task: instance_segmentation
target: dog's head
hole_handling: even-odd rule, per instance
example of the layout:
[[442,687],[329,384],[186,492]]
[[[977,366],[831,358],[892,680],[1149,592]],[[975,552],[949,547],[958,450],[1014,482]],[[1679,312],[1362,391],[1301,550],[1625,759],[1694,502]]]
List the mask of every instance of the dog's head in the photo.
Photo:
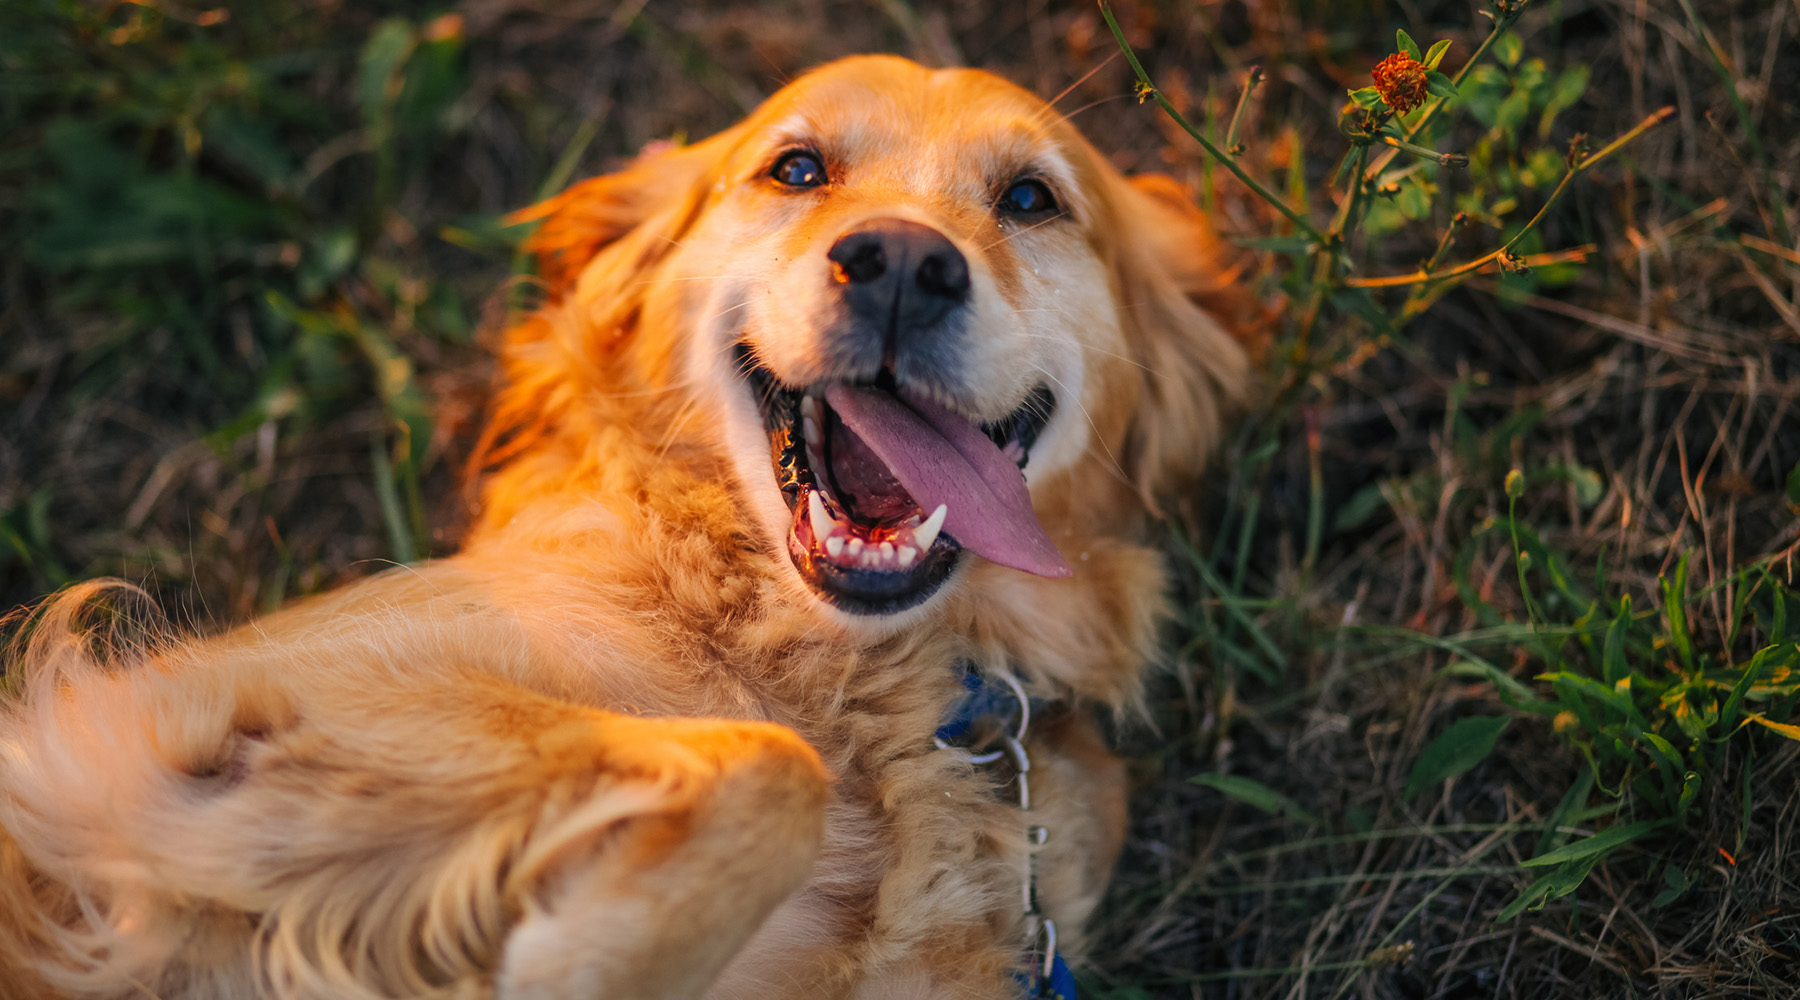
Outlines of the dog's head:
[[514,419],[544,423],[552,410],[631,393],[661,401],[642,412],[647,434],[704,439],[725,459],[748,515],[807,591],[845,613],[889,616],[931,600],[975,557],[1045,577],[1071,576],[1070,547],[1135,522],[1157,493],[1192,480],[1215,436],[1222,407],[1246,379],[1246,355],[1214,314],[1236,297],[1216,265],[1205,221],[1168,178],[1126,180],[1044,101],[990,74],[967,69],[930,70],[896,57],[860,57],[833,63],[787,86],[737,126],[698,144],[642,158],[624,172],[583,182],[529,214],[545,220],[531,242],[563,319],[581,328],[552,364],[532,368],[514,351]]

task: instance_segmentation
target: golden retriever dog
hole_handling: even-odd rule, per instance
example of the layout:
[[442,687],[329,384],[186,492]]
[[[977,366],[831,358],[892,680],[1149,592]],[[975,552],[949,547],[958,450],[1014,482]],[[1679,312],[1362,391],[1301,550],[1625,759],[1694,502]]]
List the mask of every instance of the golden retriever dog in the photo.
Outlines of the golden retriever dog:
[[7,707],[0,725],[0,996],[46,998],[986,998],[1061,994],[1125,832],[1123,767],[1104,747],[1097,719],[1130,710],[1156,650],[1168,576],[1153,539],[1160,504],[1193,484],[1248,364],[1230,328],[1245,307],[1201,215],[1169,178],[1126,179],[1039,98],[987,73],[866,56],[833,63],[785,87],[735,128],[579,184],[532,212],[545,301],[509,332],[484,456],[478,521],[458,556],[388,572],[214,637],[116,642],[123,584],[79,587],[40,607],[9,654]]

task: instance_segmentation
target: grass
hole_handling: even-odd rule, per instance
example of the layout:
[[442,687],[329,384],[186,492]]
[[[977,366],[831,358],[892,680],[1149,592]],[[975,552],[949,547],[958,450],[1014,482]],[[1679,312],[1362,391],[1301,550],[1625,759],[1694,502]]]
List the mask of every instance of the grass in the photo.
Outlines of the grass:
[[[852,51],[884,50],[993,68],[1050,96],[1127,169],[1162,169],[1193,185],[1237,243],[1276,316],[1265,390],[1222,453],[1213,487],[1187,505],[1170,551],[1187,588],[1176,663],[1157,690],[1155,728],[1124,731],[1138,781],[1133,831],[1082,982],[1087,997],[1778,996],[1800,979],[1800,877],[1787,835],[1800,809],[1800,742],[1791,739],[1800,612],[1790,586],[1800,492],[1800,251],[1795,248],[1800,12],[1778,3],[1538,0],[1479,15],[1485,1],[1120,4],[1112,12],[1143,73],[1121,57],[1098,6],[977,3],[529,4],[237,5],[222,19],[205,8],[0,1],[0,600],[9,605],[95,574],[139,579],[198,622],[235,620],[382,565],[452,550],[469,509],[454,474],[471,441],[489,377],[483,338],[507,305],[516,256],[500,215],[663,138],[709,134],[809,64]],[[1458,96],[1392,117],[1367,92],[1372,67],[1398,49],[1437,65]]]

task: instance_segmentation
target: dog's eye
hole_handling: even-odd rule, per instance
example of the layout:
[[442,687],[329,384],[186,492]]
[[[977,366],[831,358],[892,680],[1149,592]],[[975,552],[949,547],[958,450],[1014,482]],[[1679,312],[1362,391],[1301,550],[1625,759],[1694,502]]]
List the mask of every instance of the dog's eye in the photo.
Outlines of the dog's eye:
[[803,151],[795,151],[785,155],[778,160],[771,172],[771,176],[783,185],[796,188],[808,188],[820,186],[827,182],[824,168],[816,154]]
[[1038,215],[1056,210],[1057,206],[1055,199],[1046,185],[1039,180],[1027,178],[1014,182],[1001,196],[1000,207],[1007,212],[1017,215]]

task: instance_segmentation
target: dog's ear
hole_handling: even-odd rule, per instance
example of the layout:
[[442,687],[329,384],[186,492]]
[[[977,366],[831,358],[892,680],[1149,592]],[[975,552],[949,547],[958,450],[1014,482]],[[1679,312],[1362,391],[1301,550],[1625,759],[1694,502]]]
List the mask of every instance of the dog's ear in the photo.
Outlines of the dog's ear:
[[[734,141],[739,129],[733,129],[696,144],[645,153],[619,171],[578,182],[560,194],[509,216],[508,223],[542,222],[524,242],[523,249],[535,255],[539,273],[552,300],[560,299],[574,286],[589,263],[605,249],[643,227],[655,228],[669,237],[687,225],[700,202],[699,191],[723,151]],[[652,238],[643,241],[651,254],[659,254],[671,246],[667,239]],[[636,261],[637,266],[648,266],[653,260]]]
[[[509,216],[510,223],[540,222],[522,247],[535,255],[545,298],[536,309],[509,325],[500,355],[505,379],[492,400],[488,420],[466,466],[470,481],[532,448],[559,428],[578,437],[592,428],[569,430],[583,418],[594,419],[592,404],[623,384],[640,388],[666,380],[672,337],[643,349],[658,358],[629,357],[650,287],[644,275],[665,260],[700,216],[713,185],[714,169],[744,133],[741,125],[693,145],[644,154],[620,171],[581,181],[555,197]],[[496,484],[488,486],[489,510],[502,511]]]
[[1158,511],[1157,498],[1172,496],[1197,479],[1218,439],[1223,418],[1246,394],[1261,324],[1255,300],[1241,284],[1209,222],[1177,181],[1164,175],[1144,175],[1128,179],[1113,174],[1108,203],[1121,322],[1143,388],[1126,439],[1126,466],[1149,508]]

